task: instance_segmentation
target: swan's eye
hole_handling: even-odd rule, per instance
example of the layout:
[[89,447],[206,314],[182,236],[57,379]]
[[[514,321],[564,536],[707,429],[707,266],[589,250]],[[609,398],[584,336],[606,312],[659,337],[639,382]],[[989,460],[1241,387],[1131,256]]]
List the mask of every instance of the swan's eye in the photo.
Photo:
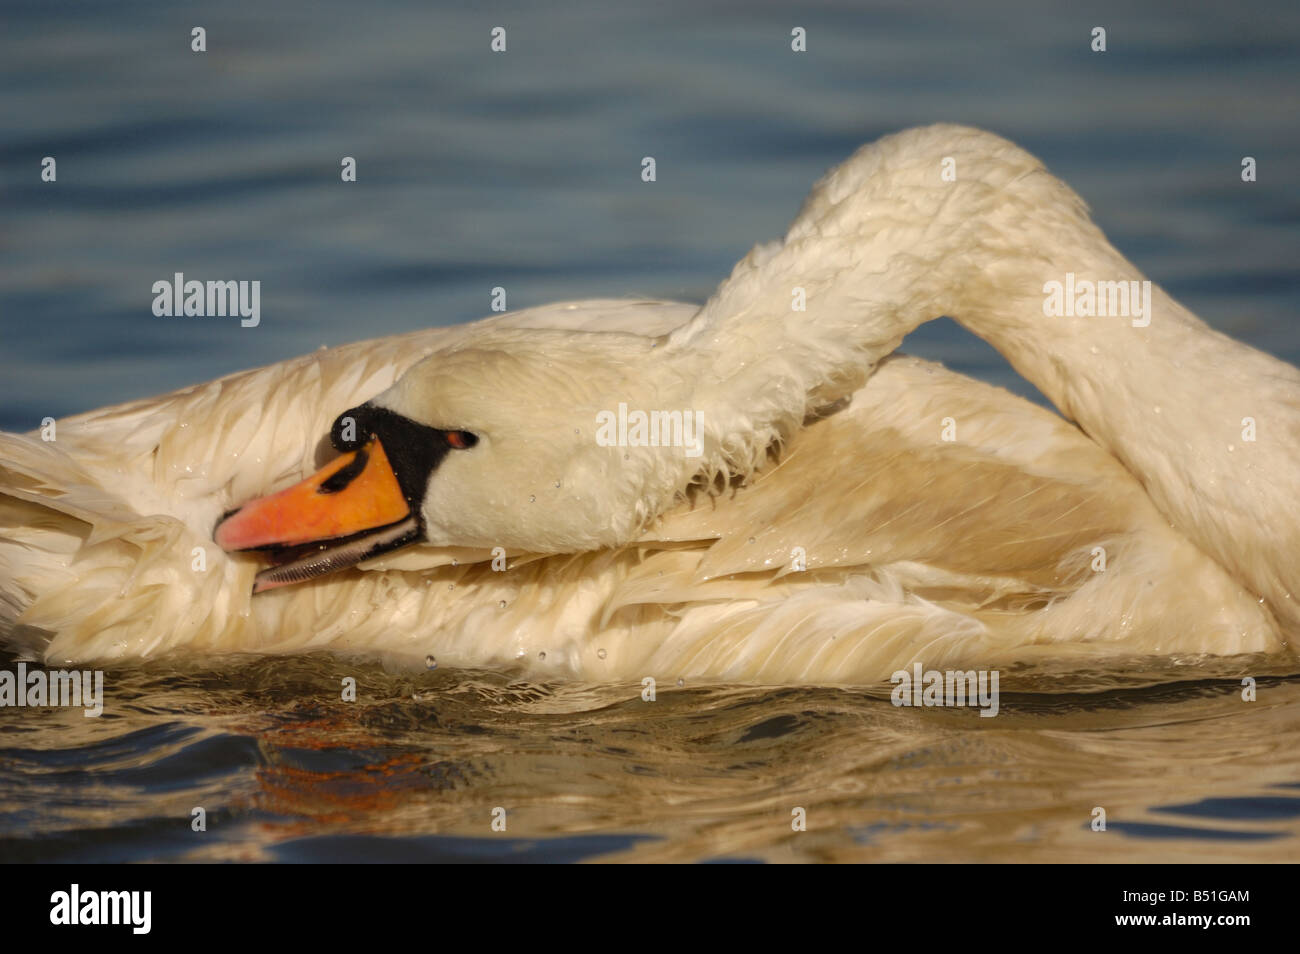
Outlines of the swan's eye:
[[478,436],[468,431],[458,430],[446,431],[446,438],[449,445],[455,449],[467,449],[473,447],[478,443]]
[[370,440],[372,433],[369,409],[363,405],[346,411],[335,420],[331,428],[330,442],[338,452],[356,451]]

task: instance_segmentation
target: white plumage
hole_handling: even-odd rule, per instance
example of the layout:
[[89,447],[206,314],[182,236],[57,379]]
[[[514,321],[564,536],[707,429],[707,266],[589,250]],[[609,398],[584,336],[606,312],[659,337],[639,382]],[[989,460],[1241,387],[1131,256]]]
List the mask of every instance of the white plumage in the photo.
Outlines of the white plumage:
[[[1209,329],[1156,288],[1151,322],[1043,315],[1043,286],[1069,272],[1102,280],[1142,279],[1088,220],[1082,201],[1027,154],[993,134],[941,125],[901,133],[865,147],[819,183],[783,241],[755,248],[704,306],[610,300],[549,306],[466,325],[353,344],[58,422],[58,441],[0,433],[0,622],[10,642],[55,663],[182,653],[362,651],[456,666],[521,666],[541,674],[597,680],[710,680],[849,684],[877,681],[917,660],[930,668],[1001,666],[1033,658],[1284,651],[1296,621],[1297,508],[1291,486],[1300,454],[1300,373]],[[321,441],[338,413],[370,399],[417,422],[480,434],[479,446],[448,455],[429,480],[422,511],[429,540],[343,572],[252,596],[256,556],[224,554],[212,541],[213,524],[231,507],[302,479],[321,464]],[[891,352],[917,323],[948,313],[994,345],[1084,431],[1001,390]],[[594,441],[595,415],[619,404],[701,412],[704,455],[690,459],[678,449],[605,447]],[[507,550],[509,570],[492,569],[491,548]],[[940,177],[943,159],[955,159],[956,182]],[[1258,439],[1242,441],[1243,418],[1253,420]],[[807,311],[791,308],[796,287],[807,297]]]

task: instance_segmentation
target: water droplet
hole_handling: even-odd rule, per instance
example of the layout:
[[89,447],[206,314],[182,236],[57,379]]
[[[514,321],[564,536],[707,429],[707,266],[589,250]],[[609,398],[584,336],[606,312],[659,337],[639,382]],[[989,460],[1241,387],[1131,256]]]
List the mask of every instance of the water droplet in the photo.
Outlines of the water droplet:
[[605,649],[602,648],[597,651],[598,658],[602,659],[606,659],[607,653]]
[[747,543],[751,544],[755,543],[755,537],[750,536],[752,537],[749,537]]
[[500,600],[498,605],[500,606],[498,607],[503,609],[507,607],[507,602],[504,600]]
[[425,660],[426,668],[429,670],[433,670],[437,668],[437,661],[433,655],[427,655]]
[[536,499],[535,495],[530,495],[529,500],[530,503],[535,503]]
[[538,655],[539,655],[539,660],[545,661],[546,657],[546,653],[545,651],[541,651]]
[[576,435],[580,435],[580,429],[576,428],[574,430],[574,434]]
[[458,559],[453,558],[450,564],[454,567],[458,567],[459,563],[458,564]]
[[449,583],[448,587],[448,591],[452,591],[455,587],[455,583]]
[[561,487],[561,481],[557,480],[554,485],[557,489]]
[[682,678],[678,678],[675,684],[679,687],[683,687],[684,685],[684,679]]

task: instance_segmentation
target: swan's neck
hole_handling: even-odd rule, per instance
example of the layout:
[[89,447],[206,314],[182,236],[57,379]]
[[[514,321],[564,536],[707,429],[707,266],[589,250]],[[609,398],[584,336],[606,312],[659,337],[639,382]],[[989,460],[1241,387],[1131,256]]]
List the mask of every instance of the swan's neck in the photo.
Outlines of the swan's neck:
[[[1293,481],[1300,472],[1300,374],[1294,368],[1212,331],[1141,274],[1094,227],[1081,200],[1028,153],[990,134],[958,127],[929,127],[893,136],[867,147],[820,181],[783,242],[751,251],[694,320],[674,334],[669,347],[700,354],[701,371],[726,410],[715,423],[733,436],[748,422],[756,444],[787,433],[818,405],[841,395],[920,323],[947,314],[993,345],[1064,414],[1129,467],[1167,518],[1289,619],[1300,620],[1291,596],[1300,536]],[[949,408],[936,418],[953,417],[960,433],[961,408]]]

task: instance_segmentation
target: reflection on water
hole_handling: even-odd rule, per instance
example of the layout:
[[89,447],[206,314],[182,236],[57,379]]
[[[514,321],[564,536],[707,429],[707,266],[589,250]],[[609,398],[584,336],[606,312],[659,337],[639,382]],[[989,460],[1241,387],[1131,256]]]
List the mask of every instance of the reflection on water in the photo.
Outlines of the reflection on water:
[[[1295,860],[1300,832],[1300,680],[1260,676],[1257,702],[1242,701],[1240,675],[1267,672],[1267,659],[1185,660],[1183,667],[1145,672],[1137,660],[1108,673],[1006,672],[999,716],[984,720],[973,710],[895,708],[884,685],[870,690],[712,687],[661,687],[654,702],[641,701],[641,686],[535,685],[488,672],[388,672],[374,663],[323,656],[233,660],[220,668],[180,670],[166,663],[106,673],[105,715],[87,720],[79,710],[0,710],[0,857],[6,860],[445,860],[1088,861]],[[190,830],[194,807],[207,811],[207,832]],[[1091,831],[1093,808],[1106,809],[1107,831]],[[790,827],[794,807],[807,810],[807,832]],[[357,702],[340,698],[346,677],[357,679]],[[495,808],[505,808],[506,831],[491,829]]]

